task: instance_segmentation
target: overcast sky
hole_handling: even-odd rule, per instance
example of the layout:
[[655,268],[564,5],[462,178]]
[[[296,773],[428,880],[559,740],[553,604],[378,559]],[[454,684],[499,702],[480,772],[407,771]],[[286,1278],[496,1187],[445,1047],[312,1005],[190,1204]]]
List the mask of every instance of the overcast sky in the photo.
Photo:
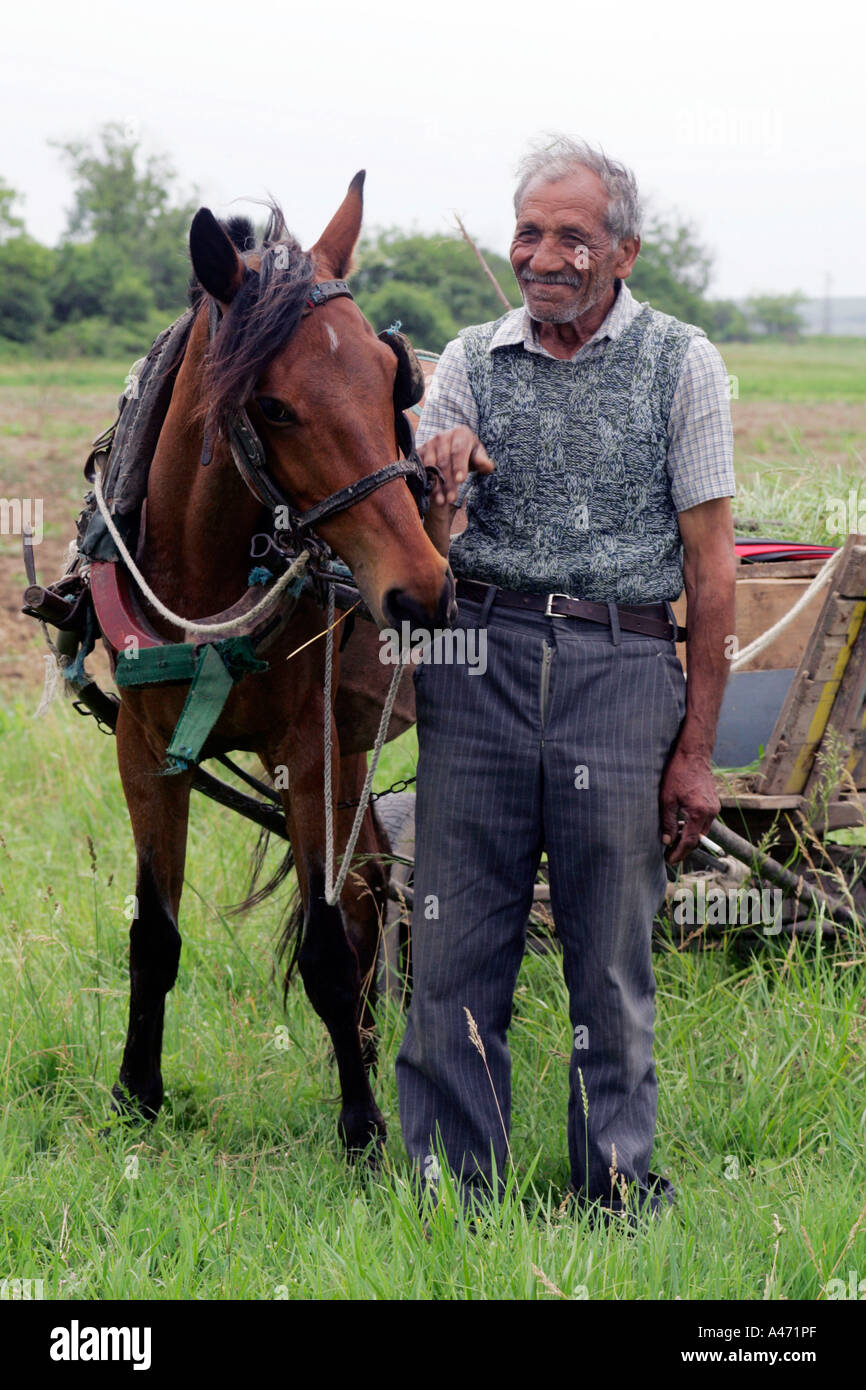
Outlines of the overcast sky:
[[828,274],[834,295],[866,295],[866,132],[863,66],[864,22],[858,6],[826,0],[818,4],[723,0],[708,7],[670,0],[508,5],[446,0],[262,5],[146,0],[144,4],[42,2],[7,8],[0,61],[0,176],[25,195],[23,213],[32,234],[53,244],[62,233],[71,187],[61,158],[46,141],[90,136],[107,120],[124,120],[149,150],[170,155],[183,187],[220,212],[238,197],[276,194],[302,243],[314,241],[358,167],[367,168],[366,223],[443,232],[457,209],[476,238],[504,253],[511,239],[513,169],[529,139],[551,129],[584,136],[633,166],[647,200],[694,220],[716,259],[711,294],[739,297],[761,289],[823,295]]

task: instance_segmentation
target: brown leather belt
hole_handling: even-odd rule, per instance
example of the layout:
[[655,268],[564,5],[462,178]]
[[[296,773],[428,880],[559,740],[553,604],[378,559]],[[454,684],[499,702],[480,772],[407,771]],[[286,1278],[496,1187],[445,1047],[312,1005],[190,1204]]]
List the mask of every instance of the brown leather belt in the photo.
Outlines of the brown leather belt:
[[[515,609],[541,612],[550,617],[577,618],[611,627],[610,607],[606,603],[576,599],[560,593],[538,594],[505,590],[477,581],[457,577],[456,584],[457,599],[462,597],[481,603],[496,604]],[[672,619],[672,610],[663,602],[635,605],[614,605],[621,629],[655,637],[682,642],[686,640],[686,630],[676,625]],[[491,600],[490,589],[496,590]]]

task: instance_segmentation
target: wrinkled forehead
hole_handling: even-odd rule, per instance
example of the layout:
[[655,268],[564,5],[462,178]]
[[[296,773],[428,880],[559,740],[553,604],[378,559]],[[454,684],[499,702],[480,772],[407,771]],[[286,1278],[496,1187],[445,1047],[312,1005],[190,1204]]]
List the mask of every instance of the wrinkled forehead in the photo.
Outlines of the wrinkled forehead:
[[552,227],[568,225],[582,226],[588,231],[601,230],[604,226],[609,200],[608,194],[599,176],[589,169],[578,169],[567,176],[553,180],[545,180],[541,176],[530,183],[524,192],[517,218],[518,227],[522,222],[531,222]]

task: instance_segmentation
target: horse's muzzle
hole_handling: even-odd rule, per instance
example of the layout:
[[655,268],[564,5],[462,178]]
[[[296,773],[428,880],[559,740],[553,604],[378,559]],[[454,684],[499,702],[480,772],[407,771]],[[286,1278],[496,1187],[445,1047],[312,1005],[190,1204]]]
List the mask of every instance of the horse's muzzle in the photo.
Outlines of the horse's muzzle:
[[393,588],[387,591],[383,599],[383,612],[387,623],[397,628],[405,620],[415,628],[451,627],[457,616],[457,607],[454,580],[449,566],[446,570],[441,589],[432,612],[418,597],[405,589]]

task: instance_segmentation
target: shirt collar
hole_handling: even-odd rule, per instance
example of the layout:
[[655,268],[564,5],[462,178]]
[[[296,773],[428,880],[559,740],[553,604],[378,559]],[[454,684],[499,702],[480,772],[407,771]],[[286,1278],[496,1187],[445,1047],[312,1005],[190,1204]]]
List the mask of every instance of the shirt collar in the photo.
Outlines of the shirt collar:
[[[501,347],[522,344],[525,350],[540,355],[553,356],[538,342],[532,320],[524,305],[507,315],[491,340],[488,351],[492,352]],[[602,340],[617,339],[643,306],[634,299],[625,281],[617,280],[618,289],[613,305],[597,330],[578,352]]]

